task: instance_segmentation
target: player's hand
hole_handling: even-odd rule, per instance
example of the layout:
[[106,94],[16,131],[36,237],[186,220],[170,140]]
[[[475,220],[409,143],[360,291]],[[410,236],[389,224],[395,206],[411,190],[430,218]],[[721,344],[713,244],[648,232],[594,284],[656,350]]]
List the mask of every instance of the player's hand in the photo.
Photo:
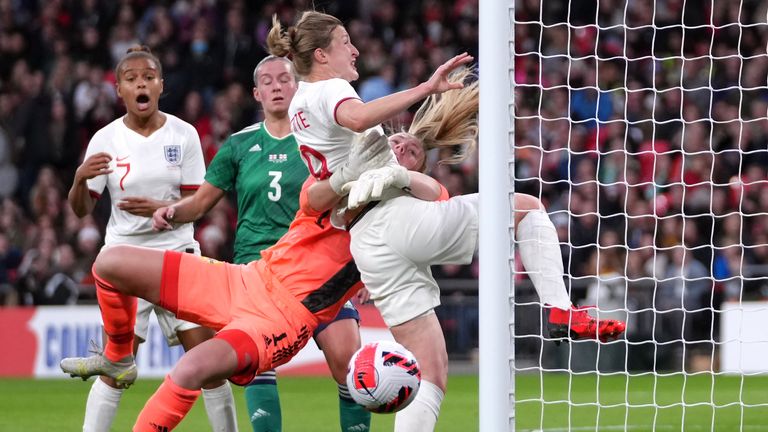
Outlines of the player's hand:
[[124,197],[115,205],[120,209],[136,216],[148,217],[152,217],[154,212],[163,204],[159,201],[143,197]]
[[152,216],[153,224],[153,229],[157,231],[164,231],[171,230],[174,228],[171,222],[172,222],[175,215],[175,210],[173,206],[166,207],[161,207],[156,210],[155,211]]
[[403,167],[399,165],[390,165],[383,167],[367,171],[361,174],[357,180],[344,185],[342,189],[348,193],[347,202],[347,208],[354,209],[369,202],[380,199],[384,190],[389,187],[395,187],[401,189],[407,188],[410,184],[410,177],[407,170]]
[[391,150],[387,138],[379,128],[372,128],[362,138],[352,143],[347,162],[334,172],[329,179],[330,186],[338,195],[343,196],[343,186],[348,183],[357,179],[362,172],[377,168],[382,167],[395,162],[394,154]]
[[100,175],[105,175],[113,172],[113,170],[109,168],[109,163],[111,162],[112,158],[110,154],[104,152],[100,152],[92,155],[85,159],[81,165],[76,169],[76,179],[87,180]]
[[370,301],[370,293],[367,289],[367,288],[363,287],[358,291],[357,295],[357,299],[360,304],[364,304]]
[[463,81],[453,82],[448,79],[450,73],[459,67],[470,63],[474,58],[465,52],[450,59],[437,68],[429,80],[425,83],[431,94],[437,94],[454,89],[460,89],[464,87]]

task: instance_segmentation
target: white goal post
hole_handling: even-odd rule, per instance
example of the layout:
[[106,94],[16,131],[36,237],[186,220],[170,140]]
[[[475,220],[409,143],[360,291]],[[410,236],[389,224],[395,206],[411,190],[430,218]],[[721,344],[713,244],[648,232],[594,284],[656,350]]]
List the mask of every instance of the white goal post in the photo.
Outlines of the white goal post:
[[[759,430],[768,424],[768,255],[768,3],[762,0],[602,0],[580,1],[538,0],[483,0],[479,2],[480,145],[479,150],[480,230],[479,333],[480,362],[479,423],[481,432],[511,430]],[[558,231],[565,264],[565,280],[574,305],[595,305],[590,314],[627,321],[626,337],[614,342],[578,341],[560,344],[549,337],[540,303],[515,255],[512,197],[515,192],[532,194],[542,200]]]
[[479,5],[479,26],[488,30],[480,32],[479,56],[480,86],[479,121],[479,142],[492,144],[479,147],[479,210],[480,214],[479,239],[480,270],[479,277],[479,425],[481,431],[501,431],[514,429],[514,374],[510,373],[514,363],[513,339],[508,331],[514,323],[511,319],[511,302],[507,300],[514,292],[510,290],[511,224],[511,205],[510,201],[511,173],[508,164],[513,155],[511,136],[511,74],[509,70],[512,45],[510,27],[514,6],[507,0],[482,0]]

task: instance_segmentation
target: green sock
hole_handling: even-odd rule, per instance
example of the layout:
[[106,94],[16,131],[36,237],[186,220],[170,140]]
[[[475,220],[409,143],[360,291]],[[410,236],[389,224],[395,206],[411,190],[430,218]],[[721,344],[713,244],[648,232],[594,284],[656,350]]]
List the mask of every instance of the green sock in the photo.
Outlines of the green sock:
[[281,412],[279,398],[274,371],[271,371],[271,380],[269,376],[270,372],[257,376],[255,380],[245,387],[245,395],[249,418],[254,432],[281,432]]
[[370,431],[371,413],[353,401],[350,397],[346,386],[339,385],[339,407],[341,432],[365,432]]

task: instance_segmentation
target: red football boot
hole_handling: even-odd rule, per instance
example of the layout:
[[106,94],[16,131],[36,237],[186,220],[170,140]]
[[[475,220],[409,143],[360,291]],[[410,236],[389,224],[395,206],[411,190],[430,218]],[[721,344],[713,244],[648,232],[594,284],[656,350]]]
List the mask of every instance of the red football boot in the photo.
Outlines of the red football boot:
[[616,339],[626,330],[626,324],[620,320],[610,319],[599,320],[588,314],[587,309],[595,309],[595,306],[579,307],[572,306],[569,310],[560,309],[552,307],[549,311],[548,326],[550,337],[556,339],[569,337],[574,340],[585,339],[598,339],[603,342],[608,342]]

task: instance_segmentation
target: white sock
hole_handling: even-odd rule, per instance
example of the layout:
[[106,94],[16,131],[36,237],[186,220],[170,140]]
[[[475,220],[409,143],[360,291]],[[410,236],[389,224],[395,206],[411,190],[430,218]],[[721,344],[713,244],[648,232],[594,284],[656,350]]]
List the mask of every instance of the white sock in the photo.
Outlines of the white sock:
[[235,404],[231,388],[227,380],[222,386],[212,389],[202,389],[202,393],[205,407],[211,427],[214,432],[236,432],[238,429],[237,424]]
[[430,382],[422,380],[419,390],[415,398],[406,408],[396,413],[394,431],[397,432],[430,432],[434,431],[439,414],[442,401],[444,397],[443,391],[437,386]]
[[94,382],[91,388],[87,399],[84,422],[83,423],[83,432],[109,432],[115,416],[124,390],[111,387],[97,377]]
[[563,263],[556,229],[545,212],[540,210],[529,211],[518,224],[516,234],[521,259],[529,277],[532,281],[542,303],[551,305],[561,309],[568,309],[572,305],[563,280]]

